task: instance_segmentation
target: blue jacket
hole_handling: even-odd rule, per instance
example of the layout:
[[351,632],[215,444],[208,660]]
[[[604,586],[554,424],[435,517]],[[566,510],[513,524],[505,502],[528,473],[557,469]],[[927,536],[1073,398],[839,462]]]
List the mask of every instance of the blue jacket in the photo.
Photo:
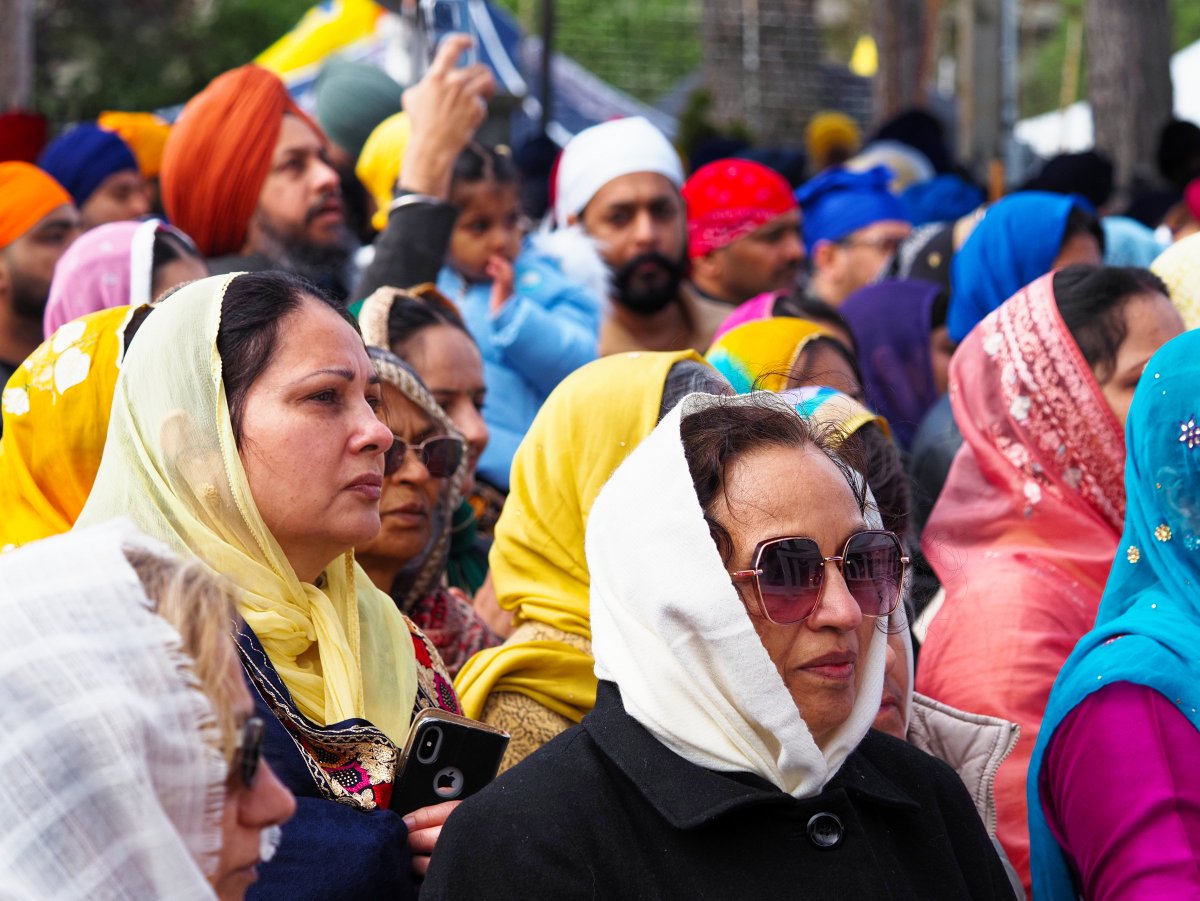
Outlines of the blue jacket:
[[491,282],[470,283],[449,267],[441,268],[437,288],[456,303],[482,354],[487,395],[482,414],[490,431],[490,440],[477,469],[486,481],[507,491],[513,455],[545,399],[564,377],[597,357],[597,344],[602,311],[601,300],[567,278],[552,258],[525,247],[515,262],[514,293],[494,319],[489,312]]

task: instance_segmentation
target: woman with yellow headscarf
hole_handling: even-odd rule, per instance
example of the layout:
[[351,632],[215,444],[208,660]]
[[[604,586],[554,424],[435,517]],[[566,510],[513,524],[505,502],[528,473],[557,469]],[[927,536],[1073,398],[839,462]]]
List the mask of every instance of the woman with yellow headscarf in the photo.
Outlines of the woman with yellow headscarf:
[[95,480],[105,442],[114,388],[124,352],[126,330],[133,317],[146,314],[150,307],[105,309],[66,324],[33,352],[11,378],[3,392],[3,438],[0,442],[0,550],[68,531],[80,513]]
[[613,471],[683,396],[694,391],[716,394],[730,393],[726,383],[692,351],[672,353],[624,353],[600,359],[571,374],[549,395],[514,457],[510,492],[496,528],[490,563],[500,606],[513,613],[514,632],[502,646],[476,654],[460,671],[456,683],[465,714],[500,727],[512,735],[501,769],[513,766],[556,735],[579,722],[595,703],[596,681],[591,650],[588,571],[584,551],[584,534],[591,505]]
[[[394,436],[377,415],[382,400],[377,375],[347,310],[293,276],[278,271],[210,277],[183,287],[146,319],[118,377],[104,456],[79,526],[123,515],[177,553],[194,556],[232,581],[237,591],[238,643],[266,729],[263,754],[298,799],[298,813],[284,829],[283,848],[260,872],[264,896],[332,898],[410,896],[410,865],[421,870],[433,841],[418,828],[406,840],[405,811],[389,809],[398,762],[414,713],[426,707],[459,708],[437,652],[354,562],[353,547],[377,533],[385,456]],[[439,815],[417,812],[420,825],[434,825]]]

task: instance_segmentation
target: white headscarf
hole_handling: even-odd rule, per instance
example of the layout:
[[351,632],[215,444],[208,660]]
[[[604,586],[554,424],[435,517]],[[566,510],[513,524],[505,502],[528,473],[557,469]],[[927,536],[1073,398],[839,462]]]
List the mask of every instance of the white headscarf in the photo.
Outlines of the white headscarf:
[[681,418],[716,404],[775,407],[794,416],[796,411],[777,396],[762,392],[729,400],[696,394],[687,396],[617,470],[595,501],[588,524],[586,546],[591,582],[591,623],[597,677],[618,684],[626,711],[672,751],[696,765],[717,771],[755,773],[797,798],[818,794],[869,730],[880,706],[887,637],[877,629],[860,655],[862,669],[853,710],[822,751],[814,741],[778,671],[765,650],[711,537],[698,502],[680,436]]
[[0,733],[0,772],[0,898],[195,899],[215,897],[205,878],[217,867],[227,767],[219,745],[221,735],[209,703],[199,689],[177,632],[154,612],[122,547],[165,553],[165,549],[138,534],[128,521],[119,520],[34,543],[0,557]]
[[555,182],[555,222],[560,227],[567,226],[570,216],[579,214],[602,187],[620,176],[642,172],[656,173],[666,177],[677,189],[683,184],[684,176],[679,155],[664,135],[645,118],[636,116],[605,122],[581,131],[570,140],[561,154]]

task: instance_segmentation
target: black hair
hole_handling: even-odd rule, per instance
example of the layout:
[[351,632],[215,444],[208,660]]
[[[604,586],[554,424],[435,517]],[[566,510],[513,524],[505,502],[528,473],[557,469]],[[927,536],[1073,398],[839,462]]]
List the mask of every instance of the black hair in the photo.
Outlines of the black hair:
[[228,284],[222,302],[216,346],[222,362],[222,375],[234,438],[240,448],[246,396],[254,383],[268,367],[277,349],[281,320],[299,308],[308,297],[332,309],[358,333],[358,324],[343,302],[335,299],[303,278],[286,272],[274,270],[239,275]]
[[943,289],[935,296],[930,313],[930,333],[946,325],[947,321],[949,301],[949,293]]
[[852,475],[848,464],[831,450],[828,441],[795,413],[775,407],[716,402],[712,405],[682,418],[680,426],[681,440],[696,494],[712,539],[727,566],[733,551],[732,539],[724,525],[711,513],[718,497],[725,495],[727,470],[733,462],[751,452],[767,447],[778,447],[802,449],[812,447],[825,454],[840,470],[854,493],[861,511],[865,502],[865,494]]
[[395,296],[388,315],[387,328],[389,349],[397,356],[408,361],[413,349],[413,343],[425,329],[437,326],[450,326],[471,337],[465,323],[451,302],[438,295],[425,300],[419,295],[397,292]]
[[849,350],[855,358],[858,354],[858,348],[854,333],[849,324],[836,308],[824,301],[809,295],[800,287],[788,294],[778,297],[773,308],[773,316],[789,316],[803,319],[822,325],[831,326],[845,334],[851,343]]
[[815,368],[815,364],[811,360],[812,352],[823,349],[833,350],[849,367],[861,392],[865,383],[856,356],[839,339],[825,335],[821,335],[809,341],[798,357],[799,367],[789,374],[790,382],[795,385],[827,384],[820,379],[823,373]]
[[158,230],[154,237],[151,269],[152,275],[156,274],[160,267],[174,261],[187,258],[204,259],[196,247],[186,242],[172,232],[164,230]]
[[1126,303],[1133,296],[1149,293],[1160,293],[1169,297],[1167,289],[1161,280],[1148,270],[1131,267],[1113,267],[1074,265],[1056,272],[1053,277],[1053,289],[1059,313],[1088,364],[1101,382],[1106,380],[1115,368],[1117,352],[1127,333],[1123,310]]
[[1156,153],[1156,160],[1159,173],[1176,189],[1182,191],[1191,180],[1200,174],[1200,128],[1194,123],[1182,120],[1172,119],[1164,125],[1159,135]]
[[876,423],[870,422],[863,425],[845,439],[839,449],[839,454],[858,470],[870,488],[882,520],[884,529],[894,532],[903,542],[907,541],[912,503],[909,479],[898,449],[895,444]]
[[1105,249],[1105,238],[1102,226],[1099,218],[1077,205],[1072,207],[1065,224],[1060,249],[1067,244],[1069,240],[1077,235],[1089,234],[1095,238],[1102,255]]
[[453,170],[450,190],[452,198],[456,188],[462,185],[490,182],[502,185],[519,185],[519,173],[508,147],[488,147],[473,142],[462,151],[456,160]]

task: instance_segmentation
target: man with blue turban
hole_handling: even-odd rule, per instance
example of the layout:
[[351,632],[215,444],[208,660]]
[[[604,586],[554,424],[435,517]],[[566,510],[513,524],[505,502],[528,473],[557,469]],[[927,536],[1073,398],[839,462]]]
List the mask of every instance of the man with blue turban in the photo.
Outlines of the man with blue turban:
[[133,152],[121,137],[92,123],[83,123],[64,132],[45,149],[38,160],[38,166],[68,190],[80,212],[85,228],[89,229],[105,223],[142,218],[150,212],[149,192]]
[[873,282],[886,270],[901,243],[911,231],[909,217],[902,204],[890,191],[891,173],[886,167],[879,166],[859,174],[840,168],[826,170],[798,189],[795,195],[803,214],[802,230],[805,246],[812,270],[808,291],[810,295],[836,307],[857,290]]

